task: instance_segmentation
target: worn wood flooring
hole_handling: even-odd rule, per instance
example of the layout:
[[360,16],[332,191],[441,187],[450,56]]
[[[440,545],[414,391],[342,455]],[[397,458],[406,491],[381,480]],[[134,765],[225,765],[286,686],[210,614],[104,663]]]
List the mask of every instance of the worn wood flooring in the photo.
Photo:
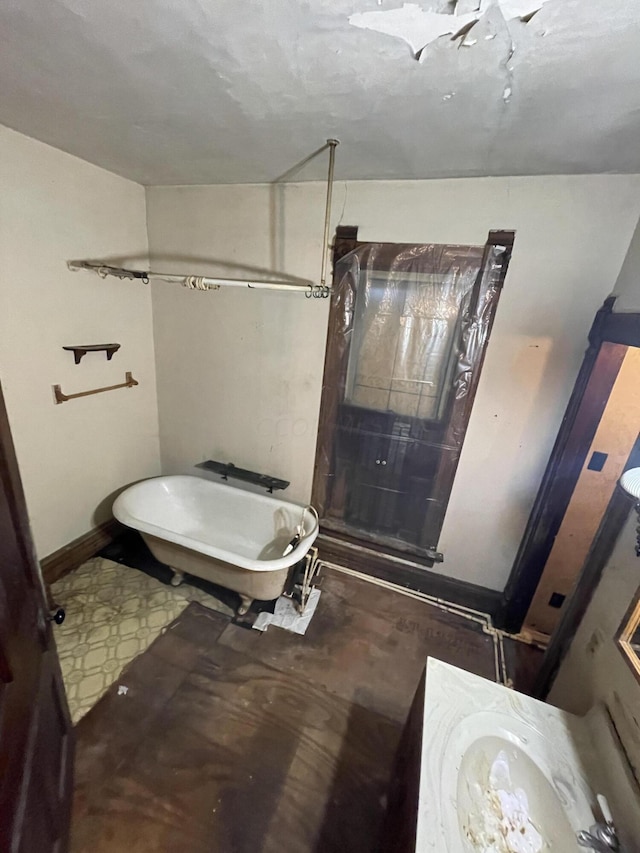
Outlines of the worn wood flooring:
[[[72,832],[72,853],[334,853],[375,853],[384,815],[384,802],[397,743],[427,657],[432,655],[494,680],[494,641],[466,619],[325,568],[321,601],[305,637],[271,628],[264,634],[231,624],[228,618],[193,603],[166,632],[125,670],[121,678],[77,726],[76,788]],[[128,687],[125,695],[118,694],[119,684]]]

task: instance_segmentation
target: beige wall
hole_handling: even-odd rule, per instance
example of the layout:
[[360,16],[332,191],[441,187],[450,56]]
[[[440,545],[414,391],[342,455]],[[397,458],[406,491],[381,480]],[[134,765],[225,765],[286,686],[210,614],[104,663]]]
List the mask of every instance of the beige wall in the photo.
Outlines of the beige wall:
[[617,297],[614,307],[614,312],[640,312],[640,220],[637,225],[613,291]]
[[613,718],[628,755],[634,766],[636,776],[640,779],[640,686],[614,640],[615,636],[640,585],[640,560],[635,553],[637,518],[635,511],[631,511],[625,527],[620,535],[604,570],[599,584],[559,671],[549,696],[550,702],[573,713],[584,714],[595,702],[605,703]]
[[[0,126],[0,378],[4,392],[38,554],[41,558],[82,534],[108,516],[109,496],[124,483],[160,472],[150,291],[142,287],[66,270],[68,258],[104,258],[116,254],[147,255],[144,188],[51,147]],[[128,369],[141,385],[54,406],[52,385],[59,383],[66,393],[122,382]],[[63,344],[121,342],[122,348],[109,363],[103,354],[88,354],[77,367]]]
[[[444,180],[424,182],[359,182],[335,185],[334,220],[359,226],[362,240],[483,243],[490,228],[517,229],[514,255],[498,313],[441,540],[445,561],[438,571],[499,590],[504,586],[581,361],[592,316],[615,283],[640,210],[640,176],[557,177]],[[161,284],[153,286],[162,458],[165,471],[185,471],[204,457],[225,459],[291,480],[291,498],[307,501],[311,489],[328,304],[298,295],[230,290],[201,294]],[[239,276],[241,266],[269,267],[274,257],[279,268],[291,274],[319,278],[324,186],[317,184],[288,184],[274,218],[268,186],[154,187],[147,191],[150,249],[155,265],[211,271],[210,257],[230,262],[218,268]],[[270,238],[274,220],[278,239],[273,247]]]
[[[147,251],[144,190],[135,184],[5,128],[0,128],[2,192],[0,198],[0,371],[39,554],[46,555],[107,516],[109,496],[124,483],[159,472],[158,436],[150,288],[67,271],[64,261],[73,257],[143,259]],[[441,540],[445,574],[501,590],[505,582],[579,365],[593,314],[616,280],[640,210],[640,176],[577,176],[416,182],[358,182],[336,184],[333,223],[358,224],[362,240],[482,243],[490,227],[516,228],[516,248],[496,322]],[[160,283],[152,287],[163,470],[183,471],[204,458],[221,457],[291,480],[291,499],[307,501],[311,491],[328,303],[295,295],[227,289],[203,295]],[[291,184],[275,193],[267,186],[154,187],[147,190],[148,235],[155,267],[256,274],[264,268],[317,279],[320,261],[324,185]],[[118,382],[131,369],[141,386],[53,406],[51,384],[73,391]],[[77,367],[61,345],[114,339],[124,346],[111,362],[91,354]],[[637,235],[615,289],[627,294],[636,280],[628,275]]]

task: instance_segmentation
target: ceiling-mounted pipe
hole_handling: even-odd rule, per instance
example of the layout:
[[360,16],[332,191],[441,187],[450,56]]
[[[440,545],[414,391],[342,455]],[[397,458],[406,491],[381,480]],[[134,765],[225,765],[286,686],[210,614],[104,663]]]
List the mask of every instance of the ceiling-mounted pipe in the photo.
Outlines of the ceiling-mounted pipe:
[[327,144],[329,147],[329,161],[328,170],[325,215],[322,262],[320,287],[324,289],[326,286],[327,270],[329,247],[330,223],[335,160],[335,150],[340,141],[336,139],[327,139]]

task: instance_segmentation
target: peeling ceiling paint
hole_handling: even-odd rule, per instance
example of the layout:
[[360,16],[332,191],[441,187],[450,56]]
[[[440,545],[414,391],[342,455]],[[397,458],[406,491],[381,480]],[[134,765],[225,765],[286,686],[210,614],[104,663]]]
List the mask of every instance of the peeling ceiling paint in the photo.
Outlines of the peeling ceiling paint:
[[349,23],[359,28],[372,30],[402,39],[411,47],[414,56],[418,56],[424,47],[444,35],[451,35],[459,32],[469,24],[477,20],[476,12],[461,14],[444,14],[422,8],[416,4],[406,3],[402,7],[394,9],[356,13],[349,17]]
[[410,46],[415,57],[419,57],[426,46],[445,35],[452,35],[454,39],[459,36],[463,39],[463,44],[470,45],[476,41],[466,36],[491,6],[498,6],[506,21],[517,19],[528,21],[548,0],[460,0],[456,3],[446,4],[448,11],[443,13],[436,8],[425,8],[414,3],[405,3],[402,7],[390,9],[351,14],[348,21],[354,26],[379,32],[402,39]]
[[[640,0],[500,0],[411,0],[242,0],[104,0],[3,0],[0,6],[0,122],[144,184],[263,182],[282,174],[332,136],[341,140],[336,171],[338,179],[394,179],[594,172],[640,172]],[[390,15],[395,10],[418,21],[447,19],[445,34],[436,38],[403,28],[399,37],[353,25],[354,16]],[[323,179],[326,164],[317,160],[296,177],[300,179]]]

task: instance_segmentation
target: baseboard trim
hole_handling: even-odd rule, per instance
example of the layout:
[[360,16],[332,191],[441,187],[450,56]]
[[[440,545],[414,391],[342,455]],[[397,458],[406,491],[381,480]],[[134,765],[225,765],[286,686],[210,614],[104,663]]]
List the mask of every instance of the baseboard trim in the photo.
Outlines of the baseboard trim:
[[442,576],[408,559],[398,558],[321,533],[316,542],[321,559],[332,562],[389,582],[401,587],[423,593],[468,608],[480,611],[494,618],[500,609],[502,593],[473,584]]
[[84,562],[94,556],[101,550],[113,541],[123,528],[116,520],[112,519],[94,528],[41,560],[40,564],[43,577],[46,584],[51,584],[60,578],[74,570]]

